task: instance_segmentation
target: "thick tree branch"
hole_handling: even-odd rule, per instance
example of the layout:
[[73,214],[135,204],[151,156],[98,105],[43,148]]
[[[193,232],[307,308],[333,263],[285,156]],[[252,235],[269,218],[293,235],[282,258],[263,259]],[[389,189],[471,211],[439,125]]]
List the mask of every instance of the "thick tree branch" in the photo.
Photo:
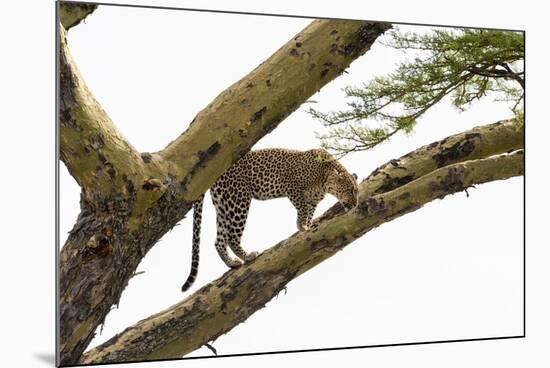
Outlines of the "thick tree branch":
[[178,358],[204,345],[229,331],[260,309],[283,289],[288,282],[335,254],[351,242],[377,226],[420,208],[428,202],[461,191],[473,185],[523,175],[524,169],[523,150],[509,154],[457,163],[436,169],[421,177],[394,190],[373,196],[368,194],[369,181],[363,182],[360,187],[360,202],[355,209],[339,216],[320,222],[310,231],[296,233],[263,253],[252,263],[227,272],[223,276],[207,285],[181,302],[128,328],[108,341],[85,354],[79,363],[104,363],[126,361]]
[[236,160],[264,135],[268,133],[310,96],[345,70],[352,61],[368,50],[377,37],[389,28],[390,24],[355,21],[323,21],[313,22],[254,71],[219,95],[211,104],[198,114],[186,132],[158,153],[138,153],[122,136],[89,92],[68,51],[64,30],[61,31],[60,81],[61,158],[82,188],[81,212],[62,250],[60,258],[60,332],[61,365],[75,364],[113,304],[117,304],[121,294],[140,261],[152,246],[186,214],[194,200],[201,194]]
[[[437,168],[452,164],[491,156],[524,148],[524,126],[513,119],[509,119],[490,124],[477,127],[419,148],[395,160],[390,161],[374,170],[362,183],[365,187],[365,192],[371,195],[381,194],[395,189],[429,173]],[[328,219],[343,213],[345,209],[337,202],[315,221],[317,222]]]

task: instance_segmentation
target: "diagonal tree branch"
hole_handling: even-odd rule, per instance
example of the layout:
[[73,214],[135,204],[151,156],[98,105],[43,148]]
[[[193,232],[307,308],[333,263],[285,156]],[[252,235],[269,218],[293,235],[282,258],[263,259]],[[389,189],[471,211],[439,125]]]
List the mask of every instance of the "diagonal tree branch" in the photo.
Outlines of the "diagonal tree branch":
[[[377,37],[392,26],[385,23],[317,20],[313,22],[252,72],[223,92],[198,114],[187,130],[160,152],[139,154],[117,130],[88,90],[69,53],[62,25],[60,48],[60,100],[61,158],[81,187],[81,212],[61,252],[59,282],[61,365],[76,363],[113,304],[117,303],[136,267],[151,247],[186,214],[195,199],[201,194],[235,161],[319,89],[344,71],[352,61],[368,50]],[[64,22],[62,9],[62,24],[74,24],[74,19],[68,23]],[[86,17],[81,12],[76,20]]]
[[436,169],[417,179],[388,192],[372,196],[367,194],[368,180],[360,185],[360,201],[355,209],[339,216],[319,222],[309,231],[296,233],[263,253],[252,263],[227,272],[220,278],[203,287],[180,303],[147,318],[128,328],[108,341],[85,354],[80,362],[85,364],[175,358],[179,358],[226,333],[263,307],[285,287],[288,282],[332,256],[354,240],[382,224],[416,210],[431,201],[461,191],[473,185],[523,175],[524,169],[523,150],[507,154],[457,163]]
[[[450,164],[487,157],[524,148],[524,124],[519,124],[515,119],[509,119],[490,124],[477,127],[419,148],[405,155],[398,159],[389,161],[372,172],[363,182],[365,186],[365,191],[369,196],[388,192],[423,176],[436,169]],[[325,220],[343,213],[345,209],[337,202],[315,221]]]

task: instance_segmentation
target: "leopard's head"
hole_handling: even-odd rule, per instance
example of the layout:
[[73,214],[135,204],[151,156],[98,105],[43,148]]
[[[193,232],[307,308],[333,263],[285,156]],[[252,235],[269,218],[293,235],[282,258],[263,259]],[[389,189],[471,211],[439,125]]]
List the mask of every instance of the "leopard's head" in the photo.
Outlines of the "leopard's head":
[[358,201],[358,192],[357,175],[348,173],[343,167],[336,167],[329,173],[326,184],[326,191],[337,198],[347,211],[357,206]]

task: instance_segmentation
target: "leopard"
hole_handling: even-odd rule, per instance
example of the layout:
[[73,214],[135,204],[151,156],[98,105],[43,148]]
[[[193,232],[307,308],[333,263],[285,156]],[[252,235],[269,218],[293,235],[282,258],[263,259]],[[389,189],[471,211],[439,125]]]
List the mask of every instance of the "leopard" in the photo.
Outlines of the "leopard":
[[[311,229],[315,209],[327,193],[337,198],[346,211],[357,206],[358,192],[357,175],[349,173],[341,163],[325,149],[317,148],[304,151],[279,148],[267,148],[247,152],[216,180],[210,189],[210,195],[216,211],[216,221],[217,229],[215,248],[223,261],[229,268],[238,268],[244,263],[252,262],[259,254],[256,252],[247,253],[240,244],[252,199],[265,200],[287,197],[298,212],[296,223],[299,232]],[[193,204],[193,227],[191,272],[182,287],[183,293],[192,286],[198,274],[200,234],[204,193]],[[239,258],[234,258],[229,255],[228,248]]]

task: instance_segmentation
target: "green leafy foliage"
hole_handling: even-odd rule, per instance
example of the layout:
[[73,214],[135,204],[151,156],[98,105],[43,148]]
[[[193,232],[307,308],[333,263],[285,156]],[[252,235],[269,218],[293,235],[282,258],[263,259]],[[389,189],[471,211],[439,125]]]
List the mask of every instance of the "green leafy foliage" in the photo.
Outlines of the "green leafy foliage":
[[398,131],[411,133],[418,120],[426,111],[439,102],[446,96],[450,96],[451,103],[460,111],[464,111],[475,101],[490,95],[497,100],[509,101],[511,110],[517,118],[523,118],[524,76],[523,66],[524,54],[524,43],[523,32],[469,29],[435,30],[423,34],[403,33],[396,29],[389,34],[385,45],[402,51],[410,56],[407,61],[399,64],[394,72],[384,76],[379,76],[360,87],[348,87],[343,90],[350,101],[346,110],[324,113],[314,109],[309,110],[310,115],[322,121],[329,131],[318,136],[323,147],[341,156],[353,151],[367,150],[387,140]]

